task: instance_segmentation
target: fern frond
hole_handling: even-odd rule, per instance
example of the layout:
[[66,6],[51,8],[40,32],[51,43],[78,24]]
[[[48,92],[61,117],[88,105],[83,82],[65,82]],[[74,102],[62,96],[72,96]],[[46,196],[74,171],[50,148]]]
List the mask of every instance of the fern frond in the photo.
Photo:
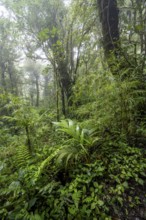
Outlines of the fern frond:
[[80,190],[75,190],[73,194],[72,193],[72,198],[76,207],[77,208],[78,208],[80,200],[82,195],[82,191]]
[[37,171],[35,176],[37,180],[39,177],[47,166],[48,166],[52,159],[56,157],[61,149],[62,149],[62,146],[58,148],[50,155],[42,162],[38,168],[38,171]]
[[31,159],[31,156],[28,146],[22,145],[23,146],[19,146],[17,150],[16,156],[17,160],[17,166],[20,167],[26,166],[27,162]]

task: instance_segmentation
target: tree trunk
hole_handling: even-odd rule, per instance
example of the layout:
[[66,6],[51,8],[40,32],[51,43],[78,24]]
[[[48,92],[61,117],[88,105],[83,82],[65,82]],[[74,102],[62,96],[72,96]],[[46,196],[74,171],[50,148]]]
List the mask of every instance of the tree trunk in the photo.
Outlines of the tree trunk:
[[7,89],[5,77],[5,66],[2,62],[1,67],[1,83],[4,91],[7,92]]
[[37,75],[36,78],[36,94],[37,92],[36,97],[36,107],[39,107],[39,94],[40,96],[39,87],[39,81]]
[[67,67],[67,65],[63,57],[60,57],[57,64],[58,64],[58,71],[60,80],[61,88],[62,89],[63,89],[65,96],[66,94],[67,102],[68,107],[71,103],[70,102],[71,95],[72,83],[71,76],[69,74]]
[[103,41],[103,45],[104,49],[105,57],[107,60],[109,67],[112,67],[113,63],[112,59],[118,59],[119,53],[119,26],[118,28],[119,20],[119,11],[117,5],[117,1],[115,0],[97,0],[98,8],[99,8],[100,20],[102,25]]
[[[56,37],[52,40],[52,46],[53,44],[52,51],[53,51],[56,65],[56,69],[58,76],[59,83],[61,91],[62,99],[62,106],[65,110],[65,96],[67,101],[67,106],[69,106],[71,105],[70,98],[71,100],[72,88],[72,80],[71,75],[68,68],[68,65],[65,52],[63,47],[62,45],[58,45],[57,42],[59,40],[58,36],[54,36]],[[63,111],[64,113],[64,110]]]
[[10,63],[8,67],[8,72],[10,81],[11,89],[11,93],[14,94],[14,87],[13,78],[12,74],[13,76],[12,69],[12,64]]
[[62,106],[62,112],[65,117],[66,115],[66,110],[65,99],[64,90],[65,89],[61,88],[61,92]]

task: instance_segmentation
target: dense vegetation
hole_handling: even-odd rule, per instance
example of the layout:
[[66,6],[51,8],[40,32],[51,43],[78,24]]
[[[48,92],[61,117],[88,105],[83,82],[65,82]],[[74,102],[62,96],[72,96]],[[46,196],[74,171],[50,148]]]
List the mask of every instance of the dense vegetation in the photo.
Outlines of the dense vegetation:
[[0,0],[0,219],[5,220],[121,220],[146,219],[146,59],[146,0],[97,0],[78,0],[74,1],[52,0]]

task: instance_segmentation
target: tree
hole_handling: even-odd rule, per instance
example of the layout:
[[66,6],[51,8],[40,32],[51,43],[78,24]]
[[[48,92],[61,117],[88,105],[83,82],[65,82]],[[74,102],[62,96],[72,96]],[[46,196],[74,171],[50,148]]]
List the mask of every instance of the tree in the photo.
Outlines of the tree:
[[1,17],[0,20],[0,75],[1,77],[0,82],[2,90],[6,92],[10,92],[14,94],[18,94],[18,86],[17,84],[18,80],[18,76],[17,72],[18,72],[15,67],[15,62],[17,61],[18,57],[17,47],[17,43],[15,39],[16,36],[15,31],[15,26],[14,22],[13,22],[8,19],[4,17]]
[[[145,64],[144,63],[143,54],[139,54],[139,48],[141,51],[141,53],[145,53],[144,51],[146,47],[145,44],[145,22],[144,24],[145,16],[145,5],[144,1],[139,1],[131,0],[122,2],[115,0],[102,0],[104,1],[97,0],[98,4],[100,19],[102,25],[103,45],[106,59],[111,70],[114,75],[118,72],[122,71],[129,68],[134,69],[138,68],[141,73],[141,78],[143,81],[143,76],[142,76]],[[127,70],[127,76],[132,75]],[[127,47],[123,47],[123,42],[125,42],[126,46]],[[121,37],[119,36],[121,31]],[[119,15],[119,10],[120,12],[120,18]],[[119,8],[120,5],[120,10]],[[127,25],[128,22],[128,27]],[[132,54],[131,52],[132,49]]]
[[[32,105],[36,105],[34,106],[38,107],[40,103],[40,90],[41,76],[41,72],[42,72],[41,68],[42,68],[40,64],[38,62],[38,64],[30,60],[27,60],[24,66],[24,70],[27,74],[29,78],[28,79],[28,83],[31,85],[29,86],[30,92],[30,96]],[[36,97],[35,104],[34,103],[34,96]],[[35,89],[34,87],[35,85]]]
[[75,83],[77,77],[77,73],[80,66],[80,54],[83,57],[85,49],[85,42],[88,42],[89,38],[91,38],[90,31],[94,27],[95,20],[89,19],[89,13],[91,6],[88,11],[85,4],[81,12],[81,16],[77,13],[80,7],[78,3],[73,4],[71,8],[67,8],[62,0],[56,1],[55,2],[51,0],[47,1],[21,1],[17,2],[8,0],[3,0],[6,7],[12,11],[13,11],[13,15],[19,25],[19,29],[23,34],[22,38],[24,39],[25,45],[27,49],[25,49],[27,56],[32,57],[35,59],[39,56],[41,56],[39,52],[41,48],[45,55],[48,62],[52,65],[54,73],[54,77],[57,82],[62,102],[62,111],[64,115],[66,115],[68,106],[72,106],[72,88]]
[[[28,52],[35,52],[38,48],[42,48],[48,60],[52,64],[54,69],[54,73],[57,77],[57,80],[59,80],[59,84],[61,89],[63,110],[64,115],[66,114],[65,105],[65,95],[66,97],[68,106],[70,103],[71,90],[72,84],[72,80],[68,70],[67,55],[65,49],[64,41],[65,37],[65,31],[63,26],[63,22],[65,17],[66,11],[63,1],[61,0],[55,2],[53,1],[48,1],[42,0],[44,1],[24,1],[20,1],[19,4],[14,1],[5,1],[6,6],[13,11],[15,17],[19,23],[19,27],[22,32],[26,37],[25,41],[27,46]],[[27,43],[26,41],[27,38]]]
[[119,14],[119,10],[117,6],[117,1],[115,0],[102,0],[104,1],[98,0],[99,11],[101,23],[102,24],[103,42],[105,53],[106,58],[108,59],[112,52],[116,55],[115,56],[117,55],[117,51],[119,50]]

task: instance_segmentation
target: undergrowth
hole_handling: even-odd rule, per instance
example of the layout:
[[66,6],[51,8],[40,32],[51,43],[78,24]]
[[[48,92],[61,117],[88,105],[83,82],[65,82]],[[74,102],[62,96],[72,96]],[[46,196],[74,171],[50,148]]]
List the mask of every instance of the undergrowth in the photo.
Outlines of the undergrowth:
[[[104,220],[110,220],[118,218],[124,220],[132,218],[140,212],[141,218],[146,219],[145,212],[139,210],[145,210],[146,204],[145,198],[146,194],[146,166],[145,137],[146,129],[143,117],[139,115],[139,107],[145,100],[144,92],[138,89],[139,83],[137,79],[123,81],[117,80],[109,75],[103,76],[93,74],[88,76],[91,80],[91,84],[85,83],[81,87],[80,83],[76,85],[74,97],[74,103],[71,116],[77,119],[63,119],[59,122],[55,122],[54,115],[43,109],[37,110],[26,103],[22,102],[16,98],[10,96],[8,100],[2,98],[3,104],[1,108],[1,115],[0,122],[3,126],[0,130],[1,135],[0,140],[0,219],[5,220],[44,220],[48,219],[77,220],[83,219]],[[4,115],[3,109],[8,109]]]

